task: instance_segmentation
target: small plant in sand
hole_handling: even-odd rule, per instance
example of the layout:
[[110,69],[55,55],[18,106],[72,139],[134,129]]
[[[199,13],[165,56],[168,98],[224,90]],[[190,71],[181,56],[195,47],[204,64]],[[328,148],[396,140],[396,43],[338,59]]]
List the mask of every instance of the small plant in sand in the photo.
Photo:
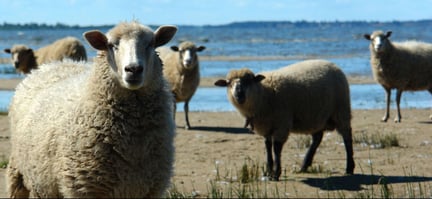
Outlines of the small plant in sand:
[[[249,158],[247,158],[244,163],[239,173],[239,181],[242,183],[247,183],[255,181],[258,181],[260,178],[260,169],[259,165]],[[248,164],[248,163],[252,163],[253,164]]]
[[[180,183],[181,191],[174,181],[171,188],[167,193],[167,198],[283,198],[290,197],[299,198],[304,196],[302,192],[298,190],[296,186],[287,176],[286,169],[280,182],[269,182],[266,178],[262,177],[264,173],[264,165],[247,157],[241,166],[234,165],[233,168],[220,168],[220,164],[216,164],[216,174],[213,179],[207,180],[207,193],[199,193],[193,186],[191,190],[186,190],[182,181]],[[392,183],[386,175],[380,172],[378,175],[380,179],[370,178],[375,184],[366,185],[360,190],[349,195],[349,192],[342,190],[327,191],[323,193],[318,189],[316,193],[316,198],[375,198],[396,198],[400,197],[419,198],[430,198],[432,195],[432,185],[429,183],[407,181],[404,187],[405,194],[394,193],[399,190],[392,188]],[[323,179],[330,178],[334,175],[329,172],[320,164],[311,166],[309,172],[317,176],[321,176]],[[366,168],[367,172],[362,168],[362,164],[358,165],[362,173],[375,177],[376,170],[372,161],[368,161]],[[338,187],[330,180],[322,185],[330,190],[334,187]],[[406,171],[404,168],[404,177],[415,177],[412,170]],[[288,190],[291,185],[292,189]]]
[[7,167],[8,163],[8,159],[5,155],[1,155],[0,158],[0,168],[6,169],[5,168]]
[[353,139],[354,143],[364,145],[370,146],[372,148],[380,149],[392,147],[398,147],[400,146],[399,142],[399,138],[395,134],[391,133],[382,135],[378,133],[370,135],[366,134],[365,132],[361,132],[361,134],[356,134]]

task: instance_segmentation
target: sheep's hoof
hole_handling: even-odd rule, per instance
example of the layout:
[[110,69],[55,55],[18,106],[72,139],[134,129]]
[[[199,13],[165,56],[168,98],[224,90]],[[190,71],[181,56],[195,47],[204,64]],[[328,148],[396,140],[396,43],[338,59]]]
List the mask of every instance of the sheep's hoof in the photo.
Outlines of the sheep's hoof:
[[387,122],[388,118],[384,117],[381,119],[381,122]]
[[395,118],[394,121],[396,123],[401,123],[401,119],[399,118]]
[[302,167],[298,173],[308,173],[307,168],[308,167],[304,168],[306,167]]
[[279,181],[279,177],[275,176],[270,176],[269,179],[271,181]]

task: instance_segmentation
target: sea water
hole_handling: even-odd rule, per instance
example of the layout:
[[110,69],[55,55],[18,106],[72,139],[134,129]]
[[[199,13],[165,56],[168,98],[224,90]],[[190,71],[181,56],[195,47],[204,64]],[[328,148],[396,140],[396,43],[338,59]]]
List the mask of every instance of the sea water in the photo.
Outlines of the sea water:
[[[197,44],[206,46],[205,50],[198,54],[203,57],[210,57],[210,59],[202,59],[200,63],[201,77],[225,77],[230,70],[246,67],[257,73],[264,71],[276,69],[306,59],[327,59],[337,64],[347,76],[357,76],[372,77],[369,60],[369,41],[362,36],[375,30],[394,31],[390,39],[394,41],[417,40],[432,43],[432,20],[422,20],[424,21],[390,22],[269,22],[243,22],[212,26],[178,26],[178,31],[173,39],[166,46],[176,45],[183,40],[191,40]],[[82,33],[89,30],[98,29],[103,32],[107,32],[112,26],[95,27],[57,28],[5,28],[0,25],[0,59],[5,60],[10,58],[9,54],[3,53],[3,49],[8,48],[15,44],[25,44],[34,49],[47,45],[57,39],[67,36],[73,36],[78,38],[83,42],[90,60],[96,55],[96,51],[87,44],[82,37]],[[233,111],[233,107],[228,103],[224,89],[213,87],[199,88],[190,104],[190,110],[195,111]],[[351,85],[351,97],[353,109],[384,108],[384,90],[377,84],[364,84],[360,85]],[[423,108],[432,106],[430,93],[425,92],[403,92],[401,107],[406,108]],[[13,66],[9,63],[0,63],[0,78],[23,78],[23,76],[15,73]],[[7,107],[12,90],[0,93],[1,102],[0,107]],[[150,27],[155,30],[159,25],[151,25]],[[182,111],[182,104],[178,104],[178,110]],[[221,60],[216,57],[223,57]],[[227,57],[232,59],[222,59]]]
[[[195,94],[189,103],[189,111],[209,111],[213,112],[224,111],[236,111],[234,107],[230,103],[227,98],[226,92],[226,88],[214,87],[200,87]],[[385,109],[385,94],[384,90],[380,85],[374,84],[358,84],[350,86],[351,105],[352,109]],[[421,91],[419,92],[403,92],[400,104],[401,108],[432,108],[432,97],[430,93],[426,91]],[[0,111],[7,111],[8,106],[13,95],[13,91],[0,91]],[[184,103],[177,103],[177,111],[183,112]],[[393,92],[392,101],[392,108],[395,108],[394,96],[395,92]]]

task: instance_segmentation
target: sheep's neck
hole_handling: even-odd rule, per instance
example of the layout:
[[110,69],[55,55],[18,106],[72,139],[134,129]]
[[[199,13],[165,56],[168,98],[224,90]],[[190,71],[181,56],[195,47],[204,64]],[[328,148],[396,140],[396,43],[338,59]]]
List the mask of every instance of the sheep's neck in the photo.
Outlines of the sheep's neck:
[[[377,59],[386,58],[390,56],[390,54],[391,56],[394,50],[394,47],[392,43],[388,43],[388,44],[384,51],[382,52],[375,52],[373,49],[371,49],[371,56],[375,57]],[[372,46],[371,46],[371,48],[374,48]]]
[[258,95],[256,95],[254,99],[250,102],[245,104],[244,109],[244,115],[247,119],[248,118],[252,119],[256,117],[256,115],[263,115],[261,114],[267,111],[274,111],[272,110],[268,110],[269,105],[268,94],[270,91],[267,89],[263,87],[258,87],[259,91],[255,93],[261,93]]
[[181,67],[180,69],[179,67],[179,71],[178,69],[180,75],[185,77],[186,78],[187,78],[194,75],[194,74],[199,73],[199,67],[197,66],[190,68],[192,69],[187,69],[182,66]]
[[378,72],[379,73],[383,73],[386,65],[385,60],[388,60],[391,55],[393,52],[394,47],[390,42],[383,52],[377,52],[374,50],[372,45],[370,46],[371,58],[371,63],[372,69]]

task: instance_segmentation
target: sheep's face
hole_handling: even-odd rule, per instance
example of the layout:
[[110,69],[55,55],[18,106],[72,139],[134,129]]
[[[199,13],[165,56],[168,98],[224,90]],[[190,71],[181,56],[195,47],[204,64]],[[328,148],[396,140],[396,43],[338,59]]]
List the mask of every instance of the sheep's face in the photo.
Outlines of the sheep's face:
[[215,84],[217,86],[227,87],[227,94],[229,99],[230,97],[230,101],[234,102],[237,104],[241,105],[246,103],[249,95],[265,77],[262,75],[255,75],[252,73],[243,73],[243,75],[239,76],[231,75],[239,71],[232,71],[228,76],[227,80],[223,80],[223,79],[216,81]]
[[179,58],[183,67],[187,70],[192,69],[198,65],[198,61],[197,52],[200,52],[204,50],[206,48],[203,46],[196,47],[192,42],[184,42],[179,45],[181,46],[171,46],[171,49],[174,51],[179,52]]
[[29,67],[32,67],[30,61],[35,59],[34,56],[33,50],[23,45],[15,45],[17,46],[13,46],[12,49],[5,49],[4,52],[11,54],[12,63],[16,69],[17,70],[25,72],[29,72],[31,68]]
[[133,90],[139,89],[153,80],[156,71],[161,70],[158,56],[156,55],[155,48],[169,42],[176,32],[177,28],[173,26],[160,26],[154,33],[148,28],[137,23],[122,23],[117,26],[108,32],[106,36],[98,31],[92,31],[84,33],[84,35],[91,46],[98,50],[106,51],[108,61],[113,71],[121,84],[126,88]]
[[366,39],[371,41],[371,46],[374,51],[378,53],[380,53],[384,52],[387,46],[388,44],[389,46],[389,39],[388,39],[391,35],[391,33],[393,32],[389,31],[385,34],[381,31],[375,31],[372,35],[366,34],[364,36]]

